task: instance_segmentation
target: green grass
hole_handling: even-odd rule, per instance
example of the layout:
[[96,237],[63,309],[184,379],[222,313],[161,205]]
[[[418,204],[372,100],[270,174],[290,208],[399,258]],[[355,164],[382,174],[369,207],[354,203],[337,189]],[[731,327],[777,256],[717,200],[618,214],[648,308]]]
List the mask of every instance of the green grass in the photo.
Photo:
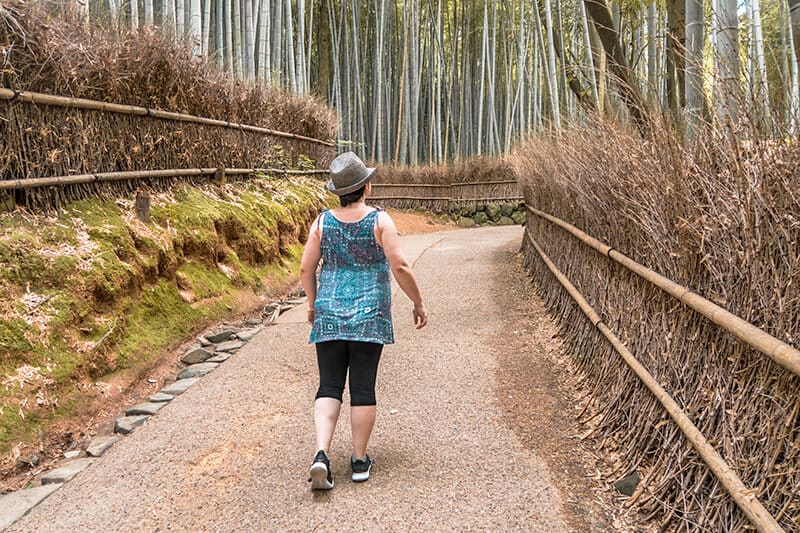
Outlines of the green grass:
[[[334,199],[309,180],[263,179],[237,182],[222,189],[177,187],[171,198],[158,198],[151,210],[151,223],[146,226],[134,221],[116,202],[92,199],[67,205],[60,219],[37,217],[34,223],[12,214],[0,216],[0,287],[5,288],[0,304],[0,383],[23,363],[38,366],[54,382],[59,408],[36,408],[34,387],[10,390],[0,387],[0,453],[8,453],[11,443],[36,438],[36,428],[45,428],[54,420],[77,415],[86,399],[75,384],[106,379],[121,372],[137,373],[187,337],[236,310],[238,301],[252,301],[253,295],[284,285],[297,274],[304,235],[314,216]],[[28,291],[51,298],[31,312],[19,299]],[[179,292],[179,286],[191,289],[196,302],[186,303]],[[28,399],[24,420],[19,415],[19,402]],[[230,277],[221,271],[220,264],[234,272]],[[33,326],[26,323],[25,316],[39,320]],[[90,243],[83,242],[79,235],[88,235]]]

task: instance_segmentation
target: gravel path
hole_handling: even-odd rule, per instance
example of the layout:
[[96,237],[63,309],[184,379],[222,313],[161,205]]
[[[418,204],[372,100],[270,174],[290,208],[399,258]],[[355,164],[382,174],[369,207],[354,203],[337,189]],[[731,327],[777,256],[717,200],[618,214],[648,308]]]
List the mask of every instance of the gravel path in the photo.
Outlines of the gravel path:
[[21,520],[9,531],[276,531],[345,530],[426,531],[510,530],[558,532],[568,530],[561,497],[542,458],[528,450],[505,421],[494,378],[497,363],[486,343],[503,331],[502,299],[514,297],[515,280],[509,278],[504,296],[488,276],[497,260],[518,246],[522,233],[519,226],[459,231],[403,238],[410,257],[417,257],[415,268],[430,312],[430,326],[419,332],[413,331],[409,301],[399,293],[394,302],[397,345],[386,347],[378,378],[379,419],[369,450],[376,462],[370,482],[356,485],[349,480],[349,419],[344,410],[330,454],[337,487],[329,493],[310,493],[305,477],[313,451],[311,406],[317,378],[313,348],[307,345],[308,328],[303,322],[304,306],[285,314],[278,325],[266,329],[230,360],[161,410],[158,414]]

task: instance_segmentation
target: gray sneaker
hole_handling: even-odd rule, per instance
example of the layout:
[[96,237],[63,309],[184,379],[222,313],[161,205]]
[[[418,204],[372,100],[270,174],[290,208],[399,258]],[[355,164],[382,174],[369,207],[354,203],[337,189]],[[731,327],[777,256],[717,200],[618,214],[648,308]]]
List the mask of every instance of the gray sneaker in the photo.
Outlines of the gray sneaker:
[[366,454],[364,459],[357,459],[351,455],[352,482],[363,482],[369,479],[371,469],[375,462]]
[[334,483],[330,469],[330,462],[324,450],[319,450],[314,459],[311,467],[308,481],[311,481],[311,490],[329,490],[334,487]]

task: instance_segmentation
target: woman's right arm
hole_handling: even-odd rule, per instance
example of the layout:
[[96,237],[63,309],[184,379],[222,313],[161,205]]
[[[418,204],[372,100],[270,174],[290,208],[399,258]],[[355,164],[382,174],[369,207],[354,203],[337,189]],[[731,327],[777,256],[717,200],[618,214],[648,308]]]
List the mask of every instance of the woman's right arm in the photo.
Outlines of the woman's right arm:
[[320,217],[317,217],[311,227],[302,257],[300,271],[301,282],[305,291],[309,308],[307,315],[307,319],[309,323],[313,323],[314,317],[314,307],[317,291],[317,281],[316,274],[321,255]]
[[389,263],[391,270],[401,289],[412,301],[414,305],[413,316],[416,329],[422,329],[427,323],[427,313],[416,279],[406,258],[401,249],[397,228],[389,215],[384,212],[379,217],[380,242]]

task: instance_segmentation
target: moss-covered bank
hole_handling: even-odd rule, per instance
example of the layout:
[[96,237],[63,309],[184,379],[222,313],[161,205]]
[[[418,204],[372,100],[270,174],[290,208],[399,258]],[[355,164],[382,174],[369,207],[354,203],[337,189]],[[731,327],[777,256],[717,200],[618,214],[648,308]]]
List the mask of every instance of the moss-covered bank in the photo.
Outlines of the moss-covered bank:
[[30,441],[57,419],[76,415],[81,407],[101,395],[105,384],[123,371],[135,376],[155,364],[168,349],[212,322],[253,305],[259,295],[288,282],[296,273],[302,247],[301,238],[327,199],[317,181],[298,179],[290,181],[259,176],[246,181],[199,188],[186,186],[152,197],[151,220],[147,225],[136,218],[133,197],[114,201],[88,200],[69,204],[58,219],[19,212],[0,215],[0,452],[7,460],[16,443]]

